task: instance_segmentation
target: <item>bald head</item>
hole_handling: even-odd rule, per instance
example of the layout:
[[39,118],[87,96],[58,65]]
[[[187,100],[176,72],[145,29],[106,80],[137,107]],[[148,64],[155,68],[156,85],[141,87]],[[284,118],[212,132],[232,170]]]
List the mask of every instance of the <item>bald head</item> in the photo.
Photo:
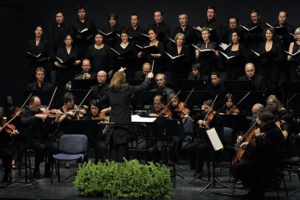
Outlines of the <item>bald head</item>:
[[252,109],[252,113],[255,118],[259,117],[259,116],[264,109],[264,106],[262,104],[258,103],[257,103],[253,105]]
[[255,65],[252,63],[247,63],[245,66],[245,72],[248,79],[252,79],[252,78],[255,74]]
[[104,84],[106,82],[107,76],[106,72],[102,70],[98,72],[97,75],[97,80],[99,84],[100,85]]
[[151,72],[151,68],[152,68],[150,63],[147,62],[143,64],[142,68],[143,74],[146,75],[144,76],[149,75],[147,74]]

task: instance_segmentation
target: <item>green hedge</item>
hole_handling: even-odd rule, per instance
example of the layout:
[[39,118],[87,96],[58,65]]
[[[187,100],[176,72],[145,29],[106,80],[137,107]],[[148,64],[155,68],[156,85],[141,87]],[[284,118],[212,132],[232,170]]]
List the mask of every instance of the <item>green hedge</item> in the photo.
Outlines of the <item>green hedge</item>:
[[90,161],[79,166],[79,169],[74,183],[77,194],[84,196],[97,196],[99,195],[110,198],[166,198],[170,199],[172,190],[171,175],[169,170],[165,165],[153,164],[151,161],[147,164],[142,164],[137,160],[128,161],[126,159],[124,163],[110,162],[94,164]]

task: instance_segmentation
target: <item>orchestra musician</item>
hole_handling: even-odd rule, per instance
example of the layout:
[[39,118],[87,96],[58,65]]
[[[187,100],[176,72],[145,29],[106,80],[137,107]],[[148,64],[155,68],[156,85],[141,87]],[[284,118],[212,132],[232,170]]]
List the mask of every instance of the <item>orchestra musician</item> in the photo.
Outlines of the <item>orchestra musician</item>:
[[157,88],[152,89],[151,91],[158,91],[167,92],[165,93],[169,96],[172,93],[174,93],[173,89],[170,88],[166,86],[166,82],[167,83],[165,74],[160,73],[155,76],[156,85],[157,83]]
[[[105,162],[105,161],[107,158],[107,144],[105,141],[105,134],[103,133],[104,129],[103,126],[97,126],[97,140],[95,141],[96,149],[95,161],[96,163],[100,161],[101,162]],[[91,112],[82,119],[85,120],[94,120],[109,121],[109,117],[108,115],[107,117],[105,112],[100,112],[100,108],[98,103],[97,100],[94,99],[90,101],[89,106],[89,112]]]
[[91,65],[89,59],[83,59],[82,62],[82,66],[81,64],[82,71],[79,73],[75,75],[74,79],[81,80],[92,79],[96,79],[96,73],[90,71],[91,67]]
[[18,131],[15,129],[10,133],[7,132],[5,128],[2,127],[6,124],[7,120],[5,116],[4,110],[1,106],[0,108],[0,152],[0,156],[2,159],[2,164],[4,169],[3,182],[8,183],[12,182],[11,172],[12,166],[12,162],[13,156],[15,153],[16,152],[16,148],[14,144],[13,143],[13,137],[18,134]]
[[[16,106],[12,97],[13,96],[7,96],[5,100],[4,108],[4,112],[6,116],[6,121],[10,121],[13,117],[14,118],[11,122],[16,128],[16,130],[19,130],[21,127],[19,112],[19,110],[20,110],[18,106]],[[12,169],[17,169],[16,165],[15,158],[17,155],[15,154],[12,161]],[[16,138],[14,138],[14,144],[16,144],[17,146],[18,140],[17,138]]]
[[[194,139],[194,143],[191,144],[190,149],[190,168],[191,170],[195,170],[195,173],[192,175],[197,178],[201,178],[203,174],[203,170],[204,162],[206,156],[212,148],[211,144],[205,131],[204,133],[203,130],[214,128],[215,128],[216,131],[221,141],[224,141],[224,132],[223,127],[224,129],[222,118],[220,114],[214,110],[213,103],[214,102],[210,99],[205,101],[202,106],[206,115],[206,116],[203,120],[202,116],[195,116],[195,121],[198,127],[199,126],[203,126],[204,128],[205,129],[201,128],[197,131],[199,131],[199,135],[198,137]],[[219,153],[217,153],[216,156],[216,163],[220,162],[219,161]],[[209,162],[208,159],[207,162]]]
[[137,92],[141,91],[147,88],[148,85],[151,78],[153,78],[153,73],[149,73],[142,84],[138,86],[132,86],[126,83],[126,75],[124,71],[126,69],[121,67],[119,71],[115,73],[110,83],[110,86],[105,96],[97,100],[101,103],[109,100],[111,106],[110,117],[110,122],[109,129],[106,136],[106,142],[110,145],[111,149],[111,160],[118,162],[123,162],[123,158],[126,157],[127,151],[127,145],[130,133],[129,134],[129,129],[131,120],[130,97]]
[[207,89],[208,91],[213,93],[214,96],[218,95],[218,99],[217,97],[214,107],[214,109],[216,109],[217,110],[221,108],[223,104],[223,100],[225,96],[227,93],[227,89],[221,82],[220,74],[217,72],[212,72],[210,75],[211,84]]
[[48,117],[48,113],[41,111],[41,99],[37,96],[32,96],[29,100],[29,104],[27,108],[20,114],[20,119],[22,126],[22,133],[20,137],[25,140],[26,145],[27,143],[27,148],[35,150],[35,163],[33,175],[34,178],[42,178],[39,167],[41,162],[43,161],[47,152],[48,157],[45,166],[44,177],[47,178],[51,177],[50,168],[54,161],[53,154],[58,153],[58,147],[57,143],[52,141],[50,135],[52,131],[53,127]]
[[282,157],[281,146],[284,140],[283,134],[279,128],[275,124],[275,118],[273,114],[269,111],[263,111],[259,117],[258,124],[259,128],[255,132],[255,137],[249,142],[244,142],[239,146],[246,151],[253,151],[249,159],[237,165],[236,170],[236,179],[240,179],[245,187],[250,187],[250,191],[248,195],[255,196],[263,196],[265,191],[266,184],[263,177],[272,177],[279,173],[278,172],[281,163],[283,159]]
[[234,99],[232,94],[230,93],[229,93],[225,95],[224,102],[225,103],[223,107],[222,108],[218,110],[218,112],[223,114],[226,115],[236,115],[240,113],[239,109],[234,104]]
[[[105,71],[101,70],[97,73],[97,78],[98,84],[91,87],[91,88],[93,92],[93,99],[99,99],[103,97],[106,93],[108,89],[109,85],[106,81],[107,79],[107,73]],[[100,110],[101,110],[110,106],[109,102],[103,102],[100,106],[99,104]]]

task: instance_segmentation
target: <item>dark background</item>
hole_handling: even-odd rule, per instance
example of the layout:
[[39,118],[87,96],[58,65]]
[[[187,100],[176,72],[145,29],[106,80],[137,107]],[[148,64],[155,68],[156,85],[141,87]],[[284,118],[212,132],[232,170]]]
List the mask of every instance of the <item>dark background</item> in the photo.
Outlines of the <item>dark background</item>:
[[294,0],[275,0],[271,1],[257,0],[197,0],[112,0],[108,1],[100,0],[91,0],[87,1],[79,0],[28,0],[24,2],[20,0],[2,0],[0,4],[0,17],[1,21],[0,36],[0,54],[1,58],[0,89],[0,106],[3,102],[6,95],[12,95],[16,100],[18,104],[22,104],[25,98],[21,94],[20,89],[26,88],[26,72],[27,62],[25,56],[25,52],[26,46],[29,40],[33,39],[35,27],[41,24],[44,28],[44,33],[47,37],[48,27],[55,22],[55,12],[59,10],[64,11],[67,23],[71,23],[76,16],[77,6],[83,4],[87,9],[87,17],[96,21],[97,30],[107,24],[107,16],[109,12],[117,12],[119,16],[119,23],[128,27],[130,24],[130,13],[137,12],[140,16],[140,25],[144,27],[153,22],[153,11],[160,8],[164,13],[164,22],[168,24],[172,27],[178,26],[178,14],[186,12],[189,16],[189,25],[196,26],[206,18],[206,9],[208,5],[215,5],[217,9],[217,14],[216,18],[221,21],[226,27],[228,17],[232,15],[238,16],[242,25],[247,25],[250,21],[250,10],[257,9],[260,11],[262,21],[272,24],[277,22],[278,11],[281,9],[287,10],[289,14],[288,22],[296,27],[300,25],[299,15],[300,1]]

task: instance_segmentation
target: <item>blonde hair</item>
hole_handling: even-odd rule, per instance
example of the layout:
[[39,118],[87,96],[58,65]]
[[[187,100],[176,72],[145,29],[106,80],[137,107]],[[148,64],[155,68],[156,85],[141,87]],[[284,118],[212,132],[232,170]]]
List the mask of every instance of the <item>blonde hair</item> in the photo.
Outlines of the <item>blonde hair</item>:
[[271,95],[269,96],[268,97],[266,101],[268,105],[268,103],[274,103],[276,104],[276,108],[278,111],[281,110],[285,110],[285,109],[280,101],[276,95]]
[[125,73],[123,71],[120,71],[116,72],[111,80],[110,84],[110,88],[111,87],[115,89],[119,89],[124,86],[127,85]]

